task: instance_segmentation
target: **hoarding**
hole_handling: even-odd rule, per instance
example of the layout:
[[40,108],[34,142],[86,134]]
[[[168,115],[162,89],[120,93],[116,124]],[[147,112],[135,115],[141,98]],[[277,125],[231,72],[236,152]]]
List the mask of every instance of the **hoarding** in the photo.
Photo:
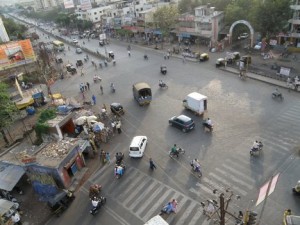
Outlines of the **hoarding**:
[[74,8],[74,5],[73,0],[64,0],[64,5],[65,9],[72,8]]
[[10,68],[11,68],[28,63],[34,62],[36,59],[31,43],[29,39],[25,39],[27,40],[23,40],[5,43],[0,45],[0,70],[4,70]]
[[93,8],[92,7],[90,0],[82,0],[80,1],[81,5],[81,10],[85,11]]

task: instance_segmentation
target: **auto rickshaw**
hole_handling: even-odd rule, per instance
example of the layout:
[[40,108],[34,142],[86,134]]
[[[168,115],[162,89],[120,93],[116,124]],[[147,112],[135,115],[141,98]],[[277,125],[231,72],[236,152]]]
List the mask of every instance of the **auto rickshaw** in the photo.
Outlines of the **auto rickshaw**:
[[119,116],[124,114],[125,113],[123,107],[120,103],[112,103],[110,106],[111,112]]
[[300,216],[292,215],[292,213],[290,209],[288,209],[284,211],[283,218],[283,225],[296,225],[300,224]]
[[67,72],[71,73],[73,75],[77,73],[77,69],[71,64],[67,64],[66,66]]
[[114,59],[114,55],[113,51],[110,51],[108,54],[109,58]]
[[73,200],[74,200],[75,196],[72,191],[67,190],[63,190],[57,194],[52,198],[48,200],[47,204],[51,210],[53,214],[54,214],[58,217],[66,210]]
[[167,71],[167,69],[166,65],[161,65],[161,73],[165,75],[166,75]]
[[79,67],[77,66],[82,66],[83,64],[82,60],[78,59],[76,62],[76,66]]
[[216,65],[217,69],[219,67],[225,67],[225,66],[227,62],[226,63],[226,59],[223,58],[219,58],[218,60],[217,58]]
[[200,62],[207,61],[209,60],[209,55],[206,53],[202,53],[200,56]]
[[139,83],[137,83],[133,85],[133,95],[135,99],[139,104],[141,106],[148,104],[150,104],[150,103],[152,99],[152,92],[150,87],[147,83],[143,82]]

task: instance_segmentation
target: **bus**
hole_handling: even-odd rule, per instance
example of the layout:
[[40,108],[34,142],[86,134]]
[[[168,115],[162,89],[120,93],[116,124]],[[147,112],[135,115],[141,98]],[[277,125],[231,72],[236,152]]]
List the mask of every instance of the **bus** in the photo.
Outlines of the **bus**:
[[60,51],[64,51],[65,47],[63,42],[56,40],[55,40],[51,43],[53,43],[53,46],[54,50]]

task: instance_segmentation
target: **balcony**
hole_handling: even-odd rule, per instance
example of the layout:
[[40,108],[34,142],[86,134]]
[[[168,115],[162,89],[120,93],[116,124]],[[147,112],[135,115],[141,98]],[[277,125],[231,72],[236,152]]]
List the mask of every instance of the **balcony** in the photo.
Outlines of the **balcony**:
[[298,17],[294,18],[293,18],[288,21],[290,23],[294,25],[300,25],[300,17],[296,18]]

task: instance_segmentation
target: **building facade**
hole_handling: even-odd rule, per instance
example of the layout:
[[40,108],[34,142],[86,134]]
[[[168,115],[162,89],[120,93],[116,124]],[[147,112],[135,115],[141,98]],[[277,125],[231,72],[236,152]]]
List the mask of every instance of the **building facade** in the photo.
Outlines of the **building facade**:
[[290,7],[293,11],[293,17],[289,20],[290,26],[290,41],[292,46],[295,47],[300,48],[300,2],[299,0],[295,0],[293,5],[290,6]]
[[63,5],[63,0],[34,0],[35,2],[34,6],[35,10],[50,10],[61,5]]

